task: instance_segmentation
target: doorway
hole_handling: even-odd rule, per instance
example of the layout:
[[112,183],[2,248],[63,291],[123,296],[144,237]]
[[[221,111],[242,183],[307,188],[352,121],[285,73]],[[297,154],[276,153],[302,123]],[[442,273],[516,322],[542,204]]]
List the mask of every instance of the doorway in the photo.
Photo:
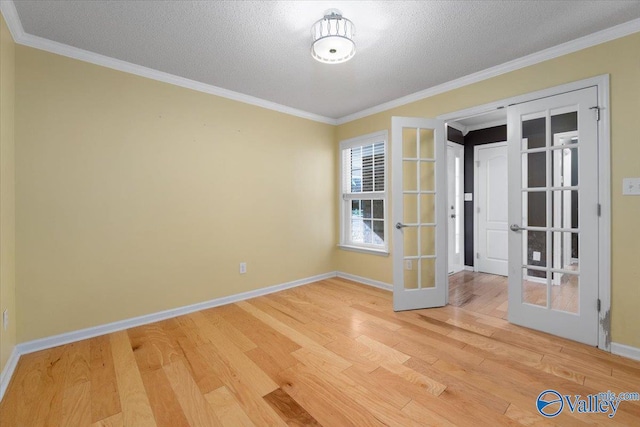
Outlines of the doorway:
[[[608,76],[605,75],[445,115],[437,118],[445,122],[503,109],[509,113],[508,137],[509,155],[509,269],[509,318],[510,322],[609,349],[608,324],[610,301],[610,145],[608,130]],[[578,137],[562,134],[573,130],[552,130],[559,116],[572,113],[578,117]],[[577,308],[555,304],[563,284],[576,282]],[[542,140],[528,142],[531,137],[523,136],[527,127],[535,121],[546,124]],[[434,232],[448,227],[447,210],[450,206],[445,203],[433,213],[446,219],[442,222],[436,221]],[[580,181],[576,186],[569,175],[575,172],[576,159]],[[443,305],[444,300],[432,301],[430,296],[424,302],[432,306]],[[579,226],[573,223],[574,207],[578,206]],[[464,195],[465,209],[475,195]],[[559,145],[560,140],[564,145],[577,144],[577,152],[570,151],[575,147]],[[545,214],[541,219],[533,215],[536,210]],[[399,266],[401,273],[403,265],[401,260],[393,266]],[[441,286],[437,278],[433,288]],[[587,117],[596,122],[588,125]],[[591,89],[579,94],[585,87]]]

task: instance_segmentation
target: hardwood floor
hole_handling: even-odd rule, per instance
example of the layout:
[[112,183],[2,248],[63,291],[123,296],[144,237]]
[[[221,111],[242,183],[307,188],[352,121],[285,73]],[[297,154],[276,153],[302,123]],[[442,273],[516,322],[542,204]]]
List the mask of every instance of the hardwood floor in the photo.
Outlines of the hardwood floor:
[[452,279],[450,305],[444,308],[394,313],[391,293],[340,279],[332,279],[233,304],[207,310],[23,356],[0,406],[0,426],[307,426],[542,425],[640,425],[640,402],[622,402],[614,418],[601,414],[573,414],[566,408],[556,418],[546,419],[536,412],[536,398],[543,390],[554,389],[563,394],[587,395],[602,392],[640,392],[640,363],[586,346],[506,323],[506,285],[496,276],[464,274]]
[[[475,312],[505,319],[507,318],[508,297],[507,288],[507,277],[489,274],[463,271],[449,276],[450,304]],[[551,285],[551,307],[555,310],[559,310],[578,314],[579,300],[579,291],[578,276],[570,275],[565,275],[558,285]],[[523,298],[526,303],[547,306],[547,285],[537,282],[525,281],[523,288]]]

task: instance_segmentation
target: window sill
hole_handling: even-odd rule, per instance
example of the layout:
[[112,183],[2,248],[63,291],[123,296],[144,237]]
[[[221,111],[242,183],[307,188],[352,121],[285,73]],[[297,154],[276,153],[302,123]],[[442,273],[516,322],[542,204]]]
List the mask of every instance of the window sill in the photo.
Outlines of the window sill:
[[382,256],[389,256],[389,251],[382,249],[377,249],[354,246],[341,244],[337,246],[343,250],[362,253],[375,255]]

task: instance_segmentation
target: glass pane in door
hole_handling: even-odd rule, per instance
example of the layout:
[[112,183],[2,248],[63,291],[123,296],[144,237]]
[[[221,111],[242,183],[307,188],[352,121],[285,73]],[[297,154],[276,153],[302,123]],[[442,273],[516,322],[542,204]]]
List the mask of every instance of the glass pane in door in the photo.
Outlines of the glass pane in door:
[[418,278],[418,267],[413,260],[406,260],[404,264],[405,264],[404,269],[404,289],[419,289]]
[[420,159],[435,159],[434,133],[433,129],[420,129]]
[[403,194],[403,224],[413,224],[417,223],[417,218],[418,194]]
[[403,160],[403,191],[417,191],[418,187],[417,170],[418,166],[418,162],[414,160]]
[[528,304],[537,305],[543,307],[547,307],[547,289],[546,272],[537,270],[527,269],[523,269],[523,287],[522,292],[523,298],[523,302]]
[[418,250],[418,227],[407,226],[404,230],[404,255],[407,260],[409,258],[407,257],[414,258],[419,255]]
[[419,185],[421,191],[433,191],[435,188],[435,166],[434,162],[430,161],[421,161],[419,165],[420,169],[420,180]]
[[431,224],[435,223],[435,194],[420,194],[420,222],[424,224]]
[[433,288],[435,285],[435,258],[423,258],[419,261],[421,262],[420,268],[421,272],[421,279],[420,288]]
[[417,150],[417,133],[415,128],[404,128],[402,132],[402,158],[410,158],[414,159],[418,157]]

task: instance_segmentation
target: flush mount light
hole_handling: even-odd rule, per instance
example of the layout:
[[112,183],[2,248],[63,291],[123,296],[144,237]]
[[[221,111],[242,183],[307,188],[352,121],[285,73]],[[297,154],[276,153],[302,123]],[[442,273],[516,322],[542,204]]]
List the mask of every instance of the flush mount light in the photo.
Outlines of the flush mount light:
[[355,55],[355,44],[353,40],[355,32],[355,25],[348,19],[344,18],[339,10],[335,9],[330,9],[325,12],[325,16],[314,24],[311,29],[312,36],[313,40],[311,48],[311,55],[318,61],[323,63],[334,64],[346,62]]

